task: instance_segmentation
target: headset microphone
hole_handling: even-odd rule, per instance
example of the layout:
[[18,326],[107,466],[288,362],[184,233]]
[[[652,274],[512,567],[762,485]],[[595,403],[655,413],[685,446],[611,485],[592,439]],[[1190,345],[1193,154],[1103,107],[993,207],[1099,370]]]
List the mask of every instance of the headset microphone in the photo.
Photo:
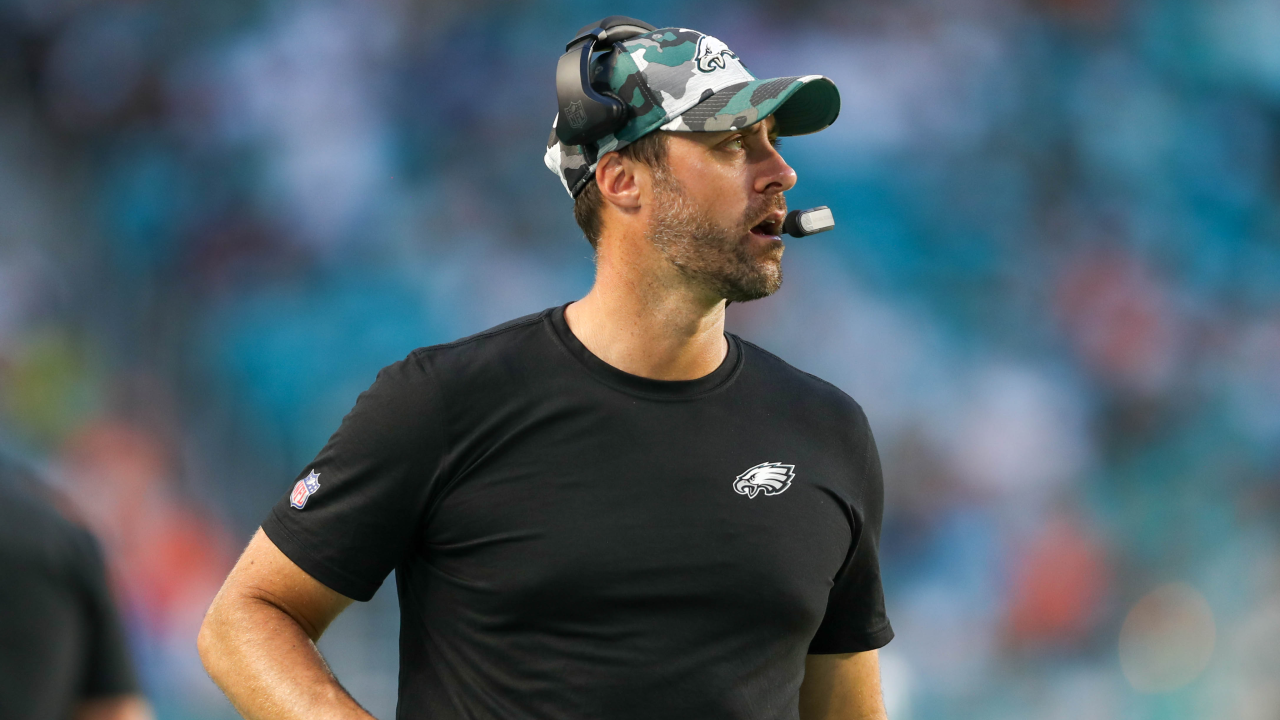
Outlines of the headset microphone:
[[826,206],[820,206],[805,210],[796,210],[789,213],[783,223],[782,232],[793,237],[799,238],[827,231],[833,229],[835,225],[832,211]]

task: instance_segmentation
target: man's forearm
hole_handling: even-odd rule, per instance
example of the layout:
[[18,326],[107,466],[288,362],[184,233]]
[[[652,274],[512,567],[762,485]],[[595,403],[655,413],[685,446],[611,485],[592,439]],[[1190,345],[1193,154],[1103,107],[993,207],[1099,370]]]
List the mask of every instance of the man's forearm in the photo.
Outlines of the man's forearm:
[[886,716],[880,684],[880,674],[877,650],[859,653],[820,655],[809,655],[806,659],[806,673],[800,692],[800,720],[885,720]]
[[248,597],[225,597],[225,589],[214,601],[200,631],[198,642],[200,654],[207,671],[238,711],[249,720],[373,720],[341,686],[324,661],[307,629],[281,608],[264,599]]

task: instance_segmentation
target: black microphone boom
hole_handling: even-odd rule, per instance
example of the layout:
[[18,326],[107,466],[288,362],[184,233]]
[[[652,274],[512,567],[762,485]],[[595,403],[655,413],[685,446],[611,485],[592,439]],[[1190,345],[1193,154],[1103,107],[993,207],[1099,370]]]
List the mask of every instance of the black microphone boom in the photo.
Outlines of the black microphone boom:
[[827,231],[833,229],[835,225],[833,215],[828,206],[820,206],[805,210],[796,210],[789,213],[783,223],[782,232],[793,237],[799,238]]

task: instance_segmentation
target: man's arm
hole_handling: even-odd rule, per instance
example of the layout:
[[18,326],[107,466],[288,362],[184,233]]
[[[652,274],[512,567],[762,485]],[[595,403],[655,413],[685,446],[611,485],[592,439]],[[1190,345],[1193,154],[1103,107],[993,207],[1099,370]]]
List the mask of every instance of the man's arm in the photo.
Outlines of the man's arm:
[[805,677],[800,690],[800,720],[887,720],[881,689],[878,650],[857,653],[808,655],[806,659]]
[[340,685],[314,645],[329,624],[353,601],[325,586],[297,566],[259,529],[238,561],[207,612],[198,637],[198,648],[206,669],[239,712],[248,720],[372,719]]

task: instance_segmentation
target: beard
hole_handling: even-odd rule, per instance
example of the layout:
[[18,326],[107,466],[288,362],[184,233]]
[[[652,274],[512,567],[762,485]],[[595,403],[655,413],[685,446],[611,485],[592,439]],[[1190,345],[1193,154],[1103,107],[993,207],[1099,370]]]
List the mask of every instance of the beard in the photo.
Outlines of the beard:
[[786,210],[785,198],[779,194],[748,207],[736,227],[726,227],[713,220],[707,212],[695,207],[678,181],[663,172],[654,172],[655,200],[653,214],[646,236],[681,275],[730,302],[745,302],[766,297],[777,291],[782,283],[781,257],[783,250],[781,244],[773,244],[761,252],[742,240],[763,215],[774,209]]

